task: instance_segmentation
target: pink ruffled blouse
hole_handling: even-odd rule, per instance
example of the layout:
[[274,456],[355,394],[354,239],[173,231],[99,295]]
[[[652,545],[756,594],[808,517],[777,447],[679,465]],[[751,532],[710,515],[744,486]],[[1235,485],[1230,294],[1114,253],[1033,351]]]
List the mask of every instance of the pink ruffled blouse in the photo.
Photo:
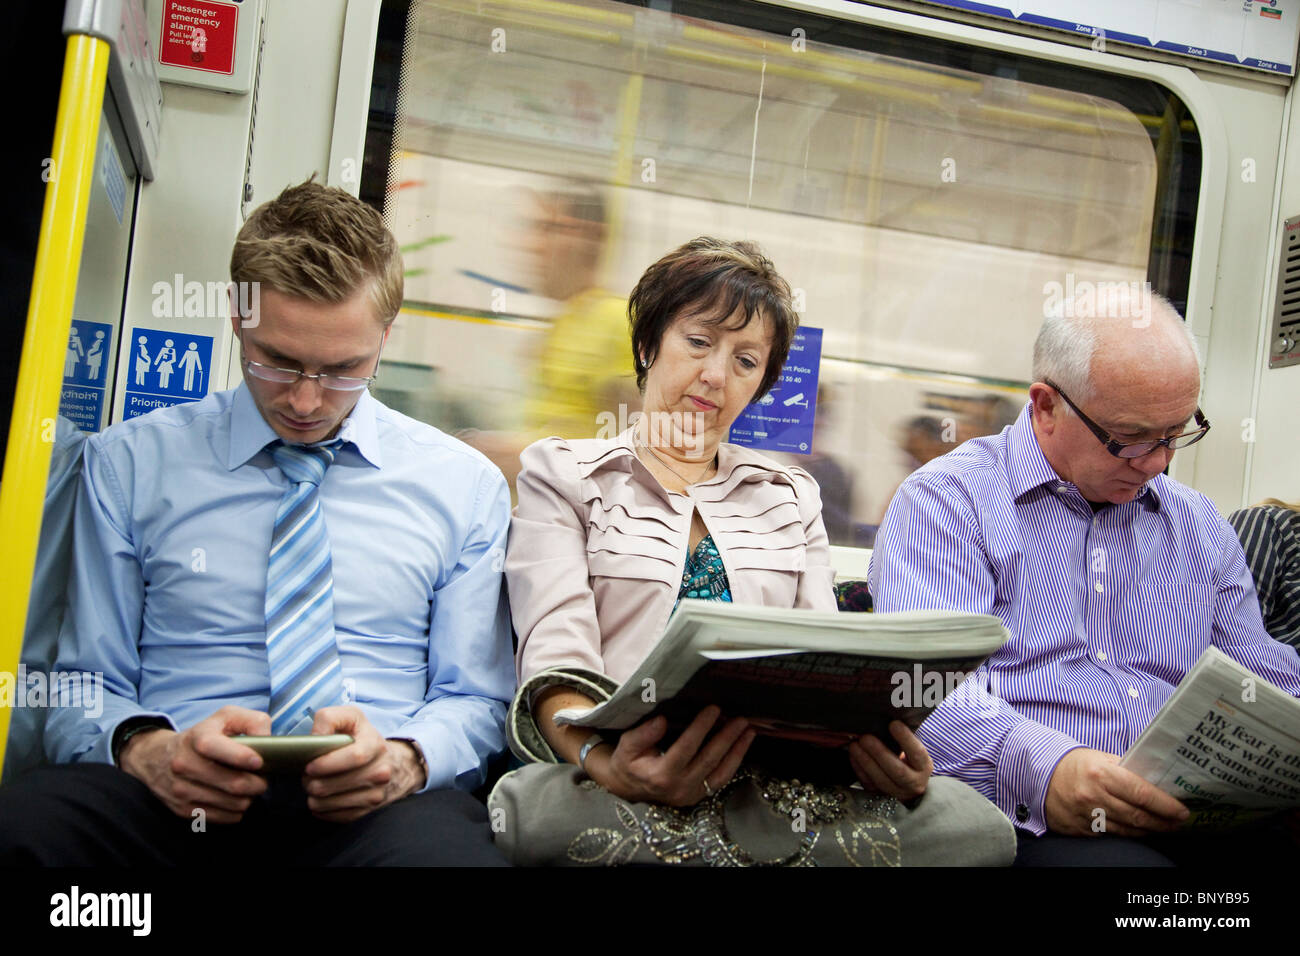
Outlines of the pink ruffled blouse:
[[692,513],[698,510],[721,555],[735,603],[834,610],[833,576],[818,487],[810,475],[796,466],[782,466],[743,446],[719,445],[717,475],[678,494],[665,490],[636,455],[631,429],[614,439],[543,439],[523,451],[505,567],[513,622],[519,641],[516,665],[521,683],[545,668],[562,665],[584,667],[621,682],[628,677],[661,636],[676,600],[687,556]]

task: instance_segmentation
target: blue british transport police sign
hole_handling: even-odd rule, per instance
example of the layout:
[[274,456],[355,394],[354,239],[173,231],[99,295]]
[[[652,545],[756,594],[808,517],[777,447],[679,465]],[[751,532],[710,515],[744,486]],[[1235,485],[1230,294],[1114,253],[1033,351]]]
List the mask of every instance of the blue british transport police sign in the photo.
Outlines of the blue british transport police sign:
[[125,346],[130,355],[126,368],[127,377],[123,418],[132,419],[153,410],[202,399],[207,393],[210,377],[213,337],[171,331],[135,328]]
[[812,448],[823,329],[801,326],[797,331],[787,360],[777,382],[768,393],[746,408],[736,420],[730,431],[729,441],[735,444],[773,451],[809,454]]
[[83,431],[96,432],[101,428],[106,391],[107,365],[112,355],[112,327],[107,324],[73,319],[66,353],[59,413]]

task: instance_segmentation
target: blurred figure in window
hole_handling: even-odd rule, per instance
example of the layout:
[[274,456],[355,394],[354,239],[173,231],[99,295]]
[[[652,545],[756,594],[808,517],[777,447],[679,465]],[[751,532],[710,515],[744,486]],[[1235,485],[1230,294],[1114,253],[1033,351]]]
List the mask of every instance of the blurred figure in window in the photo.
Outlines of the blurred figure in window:
[[900,446],[909,458],[909,471],[916,469],[951,450],[957,444],[954,431],[945,421],[935,416],[924,415],[915,417],[908,422],[903,431]]
[[1228,519],[1240,538],[1255,584],[1265,628],[1274,639],[1291,645],[1300,651],[1300,503],[1287,503],[1270,497],[1257,505],[1234,512]]
[[605,437],[623,431],[629,409],[639,408],[640,399],[636,390],[626,300],[607,291],[598,281],[608,231],[605,202],[598,189],[586,182],[574,181],[551,192],[538,194],[525,245],[535,269],[535,292],[563,303],[545,336],[525,402],[522,433],[477,433],[467,439],[499,465],[512,485],[519,470],[519,455],[525,446],[542,437],[586,438]]
[[577,182],[538,199],[537,217],[533,224],[531,249],[538,274],[537,292],[564,303],[542,347],[532,390],[525,409],[525,428],[539,436],[594,437],[602,411],[618,412],[618,402],[638,408],[626,300],[602,288],[597,280],[607,233],[605,204],[599,192],[589,184]]
[[834,405],[833,391],[822,385],[818,390],[812,452],[800,463],[819,485],[822,501],[822,516],[831,545],[853,546],[855,533],[852,517],[852,500],[853,480],[851,474],[841,463],[826,452],[827,435],[830,429],[831,410]]
[[958,444],[973,438],[999,434],[1004,428],[1014,424],[1018,418],[1024,403],[1005,396],[993,395],[985,395],[971,402],[969,409],[963,415],[958,430]]
[[[970,439],[1000,433],[1004,427],[1015,424],[1023,405],[1005,396],[982,396],[960,402],[960,418],[921,415],[913,418],[904,427],[899,445],[909,458],[906,465],[909,474],[930,461],[952,450],[958,445]],[[880,512],[878,521],[882,521],[893,496],[892,492]]]
[[[958,426],[952,418],[942,419],[932,415],[920,415],[909,420],[899,434],[898,445],[907,457],[905,465],[908,474],[956,447],[959,431]],[[898,485],[896,485],[893,492],[886,498],[877,518],[877,525],[882,521]]]

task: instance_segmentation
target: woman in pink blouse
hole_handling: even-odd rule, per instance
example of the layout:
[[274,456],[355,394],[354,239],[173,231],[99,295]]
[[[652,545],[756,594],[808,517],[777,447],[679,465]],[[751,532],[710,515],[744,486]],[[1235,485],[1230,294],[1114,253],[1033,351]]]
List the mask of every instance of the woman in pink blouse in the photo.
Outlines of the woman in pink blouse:
[[[613,439],[544,439],[523,451],[506,564],[511,610],[519,642],[517,663],[521,687],[507,728],[516,754],[532,761],[571,764],[574,772],[557,778],[531,766],[506,779],[490,801],[497,810],[530,813],[529,829],[574,829],[574,802],[597,800],[594,788],[567,790],[589,778],[603,791],[599,799],[623,801],[619,827],[576,830],[566,853],[572,862],[620,862],[614,856],[682,863],[683,849],[667,852],[650,835],[656,824],[672,834],[695,827],[683,817],[668,819],[666,810],[718,799],[738,772],[756,733],[739,714],[724,720],[716,707],[707,708],[670,744],[662,716],[636,726],[611,745],[582,728],[555,726],[551,716],[562,708],[591,707],[627,678],[655,645],[681,597],[835,611],[828,543],[817,485],[805,471],[724,441],[737,415],[776,384],[798,324],[788,286],[755,244],[699,238],[670,253],[647,270],[630,297],[629,310],[643,414],[632,428]],[[923,745],[901,721],[890,727],[904,754],[898,756],[875,737],[865,736],[846,748],[845,784],[857,778],[869,792],[909,802],[925,793],[933,765]],[[501,826],[516,862],[537,862],[518,847],[531,838]],[[745,852],[733,844],[731,862],[745,863]],[[630,805],[651,805],[641,823]]]

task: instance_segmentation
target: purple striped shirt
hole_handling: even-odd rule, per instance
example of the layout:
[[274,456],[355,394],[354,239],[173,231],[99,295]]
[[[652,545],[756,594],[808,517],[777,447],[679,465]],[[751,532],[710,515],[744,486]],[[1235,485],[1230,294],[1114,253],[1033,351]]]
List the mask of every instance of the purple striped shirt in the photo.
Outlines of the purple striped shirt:
[[922,724],[919,734],[934,759],[936,773],[958,777],[993,800],[1017,825],[1040,835],[1046,828],[1043,805],[1051,774],[1067,751],[1082,746],[1123,755],[1210,643],[1257,674],[1300,697],[1300,658],[1293,649],[1270,638],[1262,623],[1254,586],[1236,535],[1205,496],[1161,474],[1146,484],[1133,501],[1094,512],[1074,485],[1058,477],[1038,447],[1027,406],[1016,423],[998,435],[971,440],[913,473],[897,491],[878,534],[869,579],[877,610],[952,609],[998,615],[1012,635],[1007,644]]

